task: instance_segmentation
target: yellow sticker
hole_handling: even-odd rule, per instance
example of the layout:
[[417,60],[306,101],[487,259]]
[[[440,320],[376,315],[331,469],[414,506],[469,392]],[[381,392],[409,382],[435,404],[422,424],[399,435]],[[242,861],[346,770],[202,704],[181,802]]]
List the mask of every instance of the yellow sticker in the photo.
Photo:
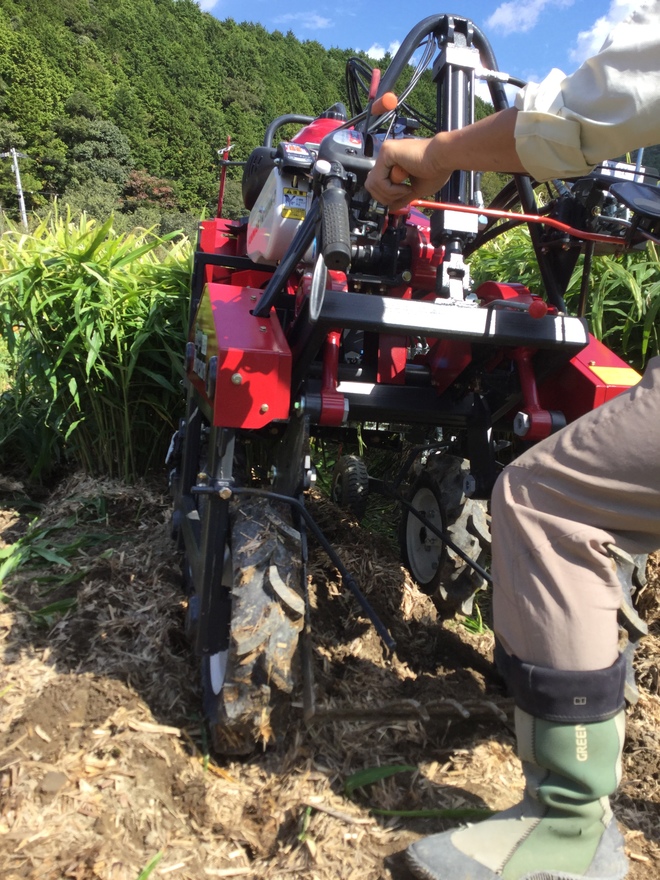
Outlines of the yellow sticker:
[[589,367],[593,373],[605,384],[609,386],[631,386],[637,384],[641,378],[641,375],[631,367],[611,367],[594,365]]
[[303,190],[288,188],[283,188],[283,202],[281,216],[285,219],[303,220],[306,215],[307,192]]
[[289,219],[304,220],[306,214],[305,210],[297,208],[282,208],[282,218]]

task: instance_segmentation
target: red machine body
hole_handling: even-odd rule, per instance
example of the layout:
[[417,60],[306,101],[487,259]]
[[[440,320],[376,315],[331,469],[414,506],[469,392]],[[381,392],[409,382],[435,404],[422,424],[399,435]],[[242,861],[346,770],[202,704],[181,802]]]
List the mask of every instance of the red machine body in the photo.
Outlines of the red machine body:
[[541,403],[548,409],[562,409],[569,422],[599,406],[636,384],[641,378],[640,374],[597,339],[590,334],[588,345],[555,375],[540,386],[539,391]]
[[[245,229],[238,222],[219,218],[201,223],[199,247],[212,261],[205,264],[201,297],[189,340],[194,352],[188,363],[188,377],[207,402],[215,426],[252,429],[289,418],[292,404],[292,352],[275,308],[267,318],[254,317],[253,312],[273,271],[214,264],[213,258],[230,257],[240,259]],[[534,346],[503,348],[485,369],[491,369],[508,359],[517,365],[523,391],[523,410],[534,422],[527,440],[539,440],[555,429],[549,412],[562,411],[569,422],[639,381],[639,374],[591,335],[584,348],[537,388],[532,366]],[[440,338],[432,340],[428,352],[411,357],[410,337],[381,332],[378,337],[375,384],[386,386],[406,386],[406,364],[424,367],[438,396],[447,391],[473,363],[473,345],[461,339]],[[412,254],[406,282],[388,290],[388,295],[403,300],[433,300],[437,269],[442,264],[444,251],[430,244],[428,219],[416,211],[406,223],[402,237]],[[329,329],[323,346],[320,425],[344,425],[350,408],[340,388],[341,331]],[[549,310],[543,299],[518,283],[485,282],[475,291],[482,308],[523,307],[530,322],[544,319]],[[291,290],[292,305],[296,314],[310,294],[311,273],[305,273]],[[334,120],[318,120],[324,124],[307,126],[300,138],[316,137],[337,127]],[[328,289],[347,292],[346,278],[342,273],[331,273]]]
[[250,429],[261,428],[274,420],[287,419],[290,411],[291,353],[278,321],[259,319],[250,314],[259,294],[254,288],[212,283],[207,284],[199,307],[194,337],[191,341],[194,346],[194,356],[188,368],[189,379],[212,409],[214,425]]

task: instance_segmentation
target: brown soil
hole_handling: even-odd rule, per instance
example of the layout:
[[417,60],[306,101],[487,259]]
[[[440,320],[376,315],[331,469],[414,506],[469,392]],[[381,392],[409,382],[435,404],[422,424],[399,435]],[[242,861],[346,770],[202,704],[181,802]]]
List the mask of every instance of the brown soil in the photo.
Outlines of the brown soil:
[[[136,880],[140,875],[185,880],[220,877],[289,878],[360,880],[408,877],[400,855],[410,841],[460,820],[383,815],[375,810],[499,809],[516,802],[522,784],[511,736],[510,708],[491,665],[492,634],[473,634],[459,621],[439,621],[430,600],[418,592],[401,566],[393,543],[356,526],[324,502],[314,502],[314,514],[400,645],[396,656],[390,659],[351,595],[344,592],[336,571],[319,550],[311,558],[316,703],[337,717],[304,723],[298,697],[276,744],[248,759],[232,760],[208,756],[200,709],[196,664],[183,636],[185,601],[168,525],[169,499],[149,490],[78,477],[63,484],[46,500],[32,526],[21,502],[20,486],[1,485],[5,500],[0,511],[0,548],[15,543],[27,530],[54,528],[39,539],[45,552],[79,541],[65,563],[35,556],[5,581],[6,601],[0,605],[0,876],[6,880]],[[623,780],[613,806],[626,836],[632,880],[656,880],[660,863],[660,708],[658,660],[660,641],[660,556],[653,557],[641,606],[651,631],[637,657],[641,701],[630,711]],[[410,768],[346,795],[345,780],[365,768],[398,765]],[[363,714],[358,721],[345,716],[359,705]]]

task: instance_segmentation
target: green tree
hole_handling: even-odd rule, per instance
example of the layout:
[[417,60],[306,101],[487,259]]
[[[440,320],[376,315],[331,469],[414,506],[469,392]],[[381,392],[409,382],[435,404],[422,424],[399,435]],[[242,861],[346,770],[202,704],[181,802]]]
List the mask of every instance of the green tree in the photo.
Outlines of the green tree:
[[55,123],[57,133],[62,141],[67,147],[66,186],[77,185],[89,180],[95,179],[122,185],[129,174],[131,162],[130,149],[127,139],[115,124],[107,120],[97,119],[90,119],[85,116],[76,116],[72,118],[65,118]]

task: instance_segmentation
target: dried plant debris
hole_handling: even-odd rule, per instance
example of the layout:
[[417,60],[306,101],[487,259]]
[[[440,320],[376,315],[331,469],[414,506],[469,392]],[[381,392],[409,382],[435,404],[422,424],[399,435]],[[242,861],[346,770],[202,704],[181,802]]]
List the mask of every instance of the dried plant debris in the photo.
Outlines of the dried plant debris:
[[[415,588],[388,537],[366,532],[322,498],[312,499],[313,512],[399,646],[391,657],[326,556],[312,545],[309,572],[317,717],[304,724],[300,694],[294,692],[291,712],[274,745],[243,759],[224,759],[209,753],[209,739],[201,720],[198,664],[184,638],[185,595],[180,583],[180,564],[169,536],[169,498],[154,489],[75,477],[60,485],[33,520],[20,524],[6,501],[4,550],[23,540],[23,561],[4,580],[0,619],[0,875],[5,880],[134,880],[147,877],[192,880],[227,877],[368,880],[407,877],[400,854],[412,839],[515,802],[523,784],[513,747],[509,706],[492,666],[492,635],[487,628],[439,619],[433,603]],[[636,658],[641,699],[629,713],[624,779],[613,806],[626,834],[632,880],[656,880],[660,863],[660,700],[658,675],[660,556],[652,557],[640,607],[651,629]],[[298,610],[300,601],[273,577],[282,602]]]

